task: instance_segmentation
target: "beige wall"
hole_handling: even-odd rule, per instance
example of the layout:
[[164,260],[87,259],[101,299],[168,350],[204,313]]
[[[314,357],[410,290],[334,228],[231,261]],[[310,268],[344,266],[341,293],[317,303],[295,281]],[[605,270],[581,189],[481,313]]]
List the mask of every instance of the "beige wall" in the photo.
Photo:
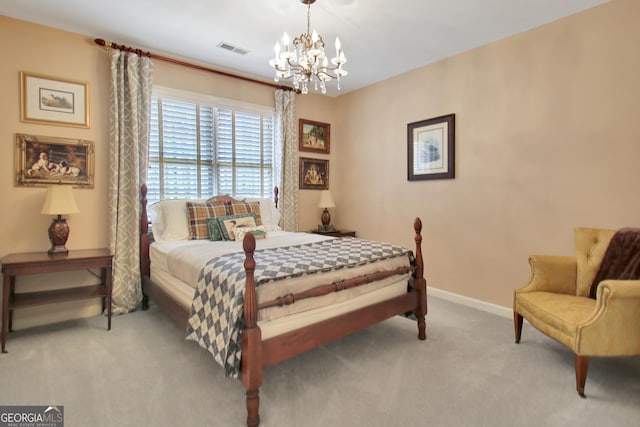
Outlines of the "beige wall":
[[[421,216],[424,226],[425,272],[430,286],[510,308],[513,289],[525,283],[529,276],[528,255],[532,253],[572,254],[574,226],[610,227],[639,226],[640,199],[636,187],[640,180],[640,85],[637,80],[640,73],[640,28],[634,21],[640,14],[640,1],[619,0],[430,65],[339,98],[340,117],[333,123],[341,143],[332,145],[336,159],[335,189],[338,223],[357,228],[360,236],[410,245],[411,218]],[[407,182],[407,123],[451,113],[456,113],[456,178],[451,180]]]
[[[0,191],[5,206],[0,211],[0,256],[15,252],[46,251],[50,246],[46,231],[53,217],[40,215],[45,193],[45,188],[16,186],[14,159],[16,133],[90,140],[94,141],[96,154],[95,177],[95,189],[75,189],[75,196],[80,212],[67,218],[71,233],[66,247],[73,249],[104,247],[108,246],[107,211],[107,185],[106,172],[108,157],[108,101],[108,61],[104,52],[93,46],[91,40],[72,34],[0,16],[0,47],[4,54],[0,69],[0,91],[3,95],[0,101]],[[25,123],[20,122],[20,94],[19,71],[25,71],[88,82],[90,93],[90,125],[89,129]],[[71,317],[95,315],[100,312],[100,304],[80,301],[18,310],[14,316],[14,329]],[[17,279],[17,291],[40,290],[60,285],[90,283],[95,280],[89,273],[75,272],[69,274],[48,276],[27,276]]]
[[[640,15],[640,4],[633,0],[616,1],[336,98],[315,95],[297,96],[296,116],[331,124],[331,156],[310,156],[330,159],[330,186],[337,204],[331,215],[336,226],[356,230],[361,237],[412,246],[412,223],[415,215],[423,219],[426,274],[430,286],[507,307],[511,304],[512,290],[529,279],[527,256],[531,253],[569,254],[572,250],[572,229],[576,226],[616,227],[636,225],[640,202],[633,190],[640,177],[637,161],[640,157],[639,86],[640,53],[634,43],[640,39],[640,30],[632,18]],[[96,189],[75,191],[80,213],[69,217],[71,235],[67,246],[71,249],[107,246],[108,60],[104,50],[93,43],[91,36],[82,36],[0,16],[0,45],[5,53],[0,70],[0,83],[3,95],[0,106],[0,157],[5,164],[0,170],[0,189],[7,208],[0,211],[0,256],[13,252],[45,250],[50,246],[45,232],[51,219],[39,214],[45,190],[14,186],[14,133],[95,140],[96,148]],[[19,74],[21,70],[88,81],[91,89],[91,129],[26,124],[19,121]],[[456,178],[451,180],[407,182],[406,123],[450,113],[456,113]],[[156,61],[154,83],[264,105],[273,105],[272,89]],[[299,230],[308,230],[319,224],[318,191],[300,191]],[[50,320],[49,314],[76,316],[65,304],[40,310],[42,323]],[[94,314],[97,306],[73,305],[80,315]],[[33,287],[45,286],[46,278],[36,278]]]
[[[91,45],[90,40],[73,34],[23,22],[0,16],[0,45],[5,53],[0,70],[0,90],[3,95],[0,104],[0,157],[4,165],[0,170],[0,188],[3,200],[10,205],[0,211],[0,222],[2,229],[0,240],[0,257],[8,253],[48,249],[50,245],[46,231],[52,218],[39,214],[46,193],[44,188],[15,186],[14,148],[16,133],[91,140],[96,143],[95,189],[78,189],[74,192],[80,213],[67,217],[71,232],[67,246],[71,249],[102,247],[108,244],[107,215],[106,209],[107,197],[106,169],[108,158],[108,115],[108,59],[102,50]],[[20,122],[20,96],[19,71],[25,71],[88,82],[90,90],[90,119],[91,125],[89,129],[24,123]]]

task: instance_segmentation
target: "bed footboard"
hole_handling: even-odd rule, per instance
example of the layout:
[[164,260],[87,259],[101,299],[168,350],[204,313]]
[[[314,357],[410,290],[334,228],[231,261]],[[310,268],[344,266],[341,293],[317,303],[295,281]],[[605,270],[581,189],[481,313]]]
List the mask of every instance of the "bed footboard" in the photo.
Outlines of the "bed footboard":
[[[421,246],[422,242],[422,223],[419,217],[414,220],[415,262],[413,269],[413,289],[406,294],[296,330],[262,341],[260,329],[257,324],[258,310],[267,306],[283,304],[287,301],[277,300],[258,305],[254,275],[255,266],[254,253],[256,244],[254,236],[250,233],[246,234],[243,241],[245,256],[246,281],[244,299],[244,307],[245,327],[242,333],[242,352],[241,373],[246,392],[247,426],[258,426],[260,422],[259,409],[259,388],[262,383],[262,369],[329,342],[335,340],[399,314],[413,312],[417,320],[419,340],[426,340],[426,324],[425,317],[427,313],[426,281],[423,275],[424,269]],[[308,294],[319,293],[323,294],[344,288],[345,283],[335,283],[314,288]],[[372,276],[363,276],[349,280],[347,286],[351,287],[374,280]],[[312,296],[302,293],[297,297],[307,297]],[[292,295],[288,298],[295,302],[296,296]],[[399,270],[391,274],[400,274]]]

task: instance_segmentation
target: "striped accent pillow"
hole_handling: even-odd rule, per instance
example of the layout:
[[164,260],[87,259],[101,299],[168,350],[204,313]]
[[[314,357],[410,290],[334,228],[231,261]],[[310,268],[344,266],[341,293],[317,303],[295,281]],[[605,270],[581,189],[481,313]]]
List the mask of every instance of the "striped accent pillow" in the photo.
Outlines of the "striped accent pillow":
[[261,217],[260,208],[260,204],[258,201],[250,202],[238,201],[234,201],[227,204],[227,211],[229,215],[236,215],[252,213],[256,214],[256,225],[258,226],[263,225]]
[[186,206],[188,214],[188,220],[190,235],[190,239],[194,240],[199,239],[209,239],[208,219],[213,218],[222,217],[227,215],[227,205],[223,203],[199,202],[186,202]]

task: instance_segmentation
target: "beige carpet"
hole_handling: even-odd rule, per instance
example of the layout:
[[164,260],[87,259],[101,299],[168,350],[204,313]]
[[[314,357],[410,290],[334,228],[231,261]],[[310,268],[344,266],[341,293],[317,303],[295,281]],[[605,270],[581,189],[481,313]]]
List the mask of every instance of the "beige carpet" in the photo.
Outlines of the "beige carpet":
[[[512,320],[430,297],[426,342],[417,341],[415,323],[398,317],[265,370],[261,396],[261,414],[263,426],[629,426],[640,426],[640,358],[592,359],[586,386],[587,400],[576,395],[572,352],[525,324],[521,345],[514,344]],[[106,331],[106,318],[100,317],[11,333],[7,344],[8,354],[0,355],[0,404],[64,405],[66,426],[243,426],[245,421],[244,389],[238,380],[224,378],[222,370],[205,350],[183,339],[185,333],[173,325],[159,309],[114,317],[112,331]]]

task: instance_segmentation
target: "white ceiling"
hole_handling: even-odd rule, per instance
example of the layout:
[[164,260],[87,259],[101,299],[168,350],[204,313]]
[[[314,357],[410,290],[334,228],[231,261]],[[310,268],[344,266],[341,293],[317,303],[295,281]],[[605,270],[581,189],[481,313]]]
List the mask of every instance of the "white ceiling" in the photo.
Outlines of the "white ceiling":
[[[95,0],[0,0],[0,14],[130,46],[267,81],[273,81],[273,72],[267,61],[273,56],[273,46],[286,30],[292,38],[306,31],[307,6],[299,0]],[[344,68],[350,72],[342,81],[340,93],[332,82],[328,86],[328,95],[334,96],[354,90],[453,55],[538,26],[604,3],[610,0],[318,0],[311,7],[311,24],[325,39],[328,53],[333,53],[333,41],[339,36],[348,61]],[[245,56],[216,47],[221,41],[249,51]]]

